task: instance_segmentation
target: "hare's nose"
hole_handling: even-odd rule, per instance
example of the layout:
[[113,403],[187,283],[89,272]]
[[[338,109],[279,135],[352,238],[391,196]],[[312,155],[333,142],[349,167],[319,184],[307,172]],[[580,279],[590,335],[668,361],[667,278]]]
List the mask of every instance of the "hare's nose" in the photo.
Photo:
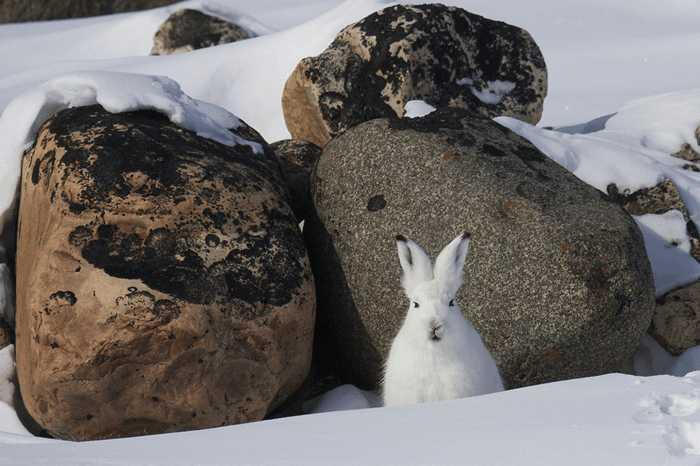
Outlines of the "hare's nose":
[[444,332],[443,325],[442,323],[436,320],[431,320],[430,327],[429,338],[434,341],[438,341],[441,340]]

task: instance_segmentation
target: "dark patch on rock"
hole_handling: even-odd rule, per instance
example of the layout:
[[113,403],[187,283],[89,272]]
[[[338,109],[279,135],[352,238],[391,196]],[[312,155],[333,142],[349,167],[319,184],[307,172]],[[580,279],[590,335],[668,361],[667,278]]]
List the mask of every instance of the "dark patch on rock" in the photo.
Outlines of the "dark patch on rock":
[[49,296],[49,300],[54,301],[58,305],[68,305],[73,306],[77,302],[77,298],[76,298],[74,293],[70,291],[57,291]]
[[367,210],[371,212],[376,212],[385,208],[387,204],[386,200],[383,195],[375,195],[370,198],[367,204]]

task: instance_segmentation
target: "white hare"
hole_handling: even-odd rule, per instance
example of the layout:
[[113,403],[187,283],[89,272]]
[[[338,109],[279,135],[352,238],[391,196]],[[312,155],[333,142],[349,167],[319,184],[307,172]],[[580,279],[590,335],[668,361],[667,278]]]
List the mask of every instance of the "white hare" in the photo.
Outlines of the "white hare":
[[397,236],[397,246],[402,272],[402,284],[410,301],[410,305],[401,329],[393,341],[385,367],[383,386],[383,400],[385,406],[406,405],[430,401],[454,399],[495,392],[503,390],[503,383],[494,360],[477,332],[463,316],[455,300],[457,292],[462,284],[463,267],[469,249],[470,235],[466,233],[456,238],[441,251],[433,266],[427,253],[416,243],[401,236]]

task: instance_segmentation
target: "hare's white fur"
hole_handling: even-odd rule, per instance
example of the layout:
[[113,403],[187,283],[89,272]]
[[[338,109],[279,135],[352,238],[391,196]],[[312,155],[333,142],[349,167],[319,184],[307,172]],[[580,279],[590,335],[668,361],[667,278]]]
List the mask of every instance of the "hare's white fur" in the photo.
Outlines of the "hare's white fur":
[[462,284],[463,267],[469,248],[469,235],[465,233],[456,238],[442,250],[433,266],[428,255],[418,244],[401,236],[397,236],[397,245],[402,272],[402,284],[410,302],[406,317],[399,332],[393,341],[385,367],[383,386],[383,399],[385,406],[405,405],[431,401],[454,399],[495,392],[503,390],[503,383],[494,360],[477,332],[463,316],[455,300],[457,292]]

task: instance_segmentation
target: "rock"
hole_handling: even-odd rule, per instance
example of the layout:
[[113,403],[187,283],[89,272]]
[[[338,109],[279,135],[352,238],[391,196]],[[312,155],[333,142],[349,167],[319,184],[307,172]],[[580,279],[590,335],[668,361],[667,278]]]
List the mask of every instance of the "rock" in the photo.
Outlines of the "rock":
[[0,349],[4,348],[12,343],[12,330],[8,324],[4,320],[0,319]]
[[[679,151],[671,155],[678,158],[692,162],[700,162],[700,156],[694,148],[688,143],[684,143],[681,147]],[[695,132],[695,137],[698,145],[700,145],[700,125]],[[688,169],[696,171],[700,170],[696,165],[691,165],[689,164],[683,167],[684,169]],[[685,168],[687,167],[693,167],[691,168]]]
[[252,37],[249,32],[237,25],[192,9],[184,9],[174,13],[161,25],[154,38],[154,45],[151,51],[151,55],[167,55],[185,52],[234,42]]
[[19,380],[28,412],[54,436],[66,439],[95,439],[227,425],[262,419],[302,384],[310,365],[315,309],[314,285],[303,243],[274,152],[244,123],[235,134],[263,145],[264,153],[256,153],[247,145],[228,147],[183,130],[155,112],[111,114],[96,106],[64,110],[42,126],[34,150],[24,156],[17,257],[17,360]]
[[659,300],[654,313],[651,327],[649,333],[668,351],[674,355],[679,355],[689,348],[700,345],[700,281],[683,288],[672,291]]
[[632,215],[639,216],[647,214],[659,215],[674,210],[680,211],[686,223],[686,230],[690,243],[690,253],[696,260],[700,261],[700,234],[696,225],[692,219],[676,185],[669,178],[650,188],[646,188],[633,192],[620,192],[618,187],[614,184],[607,185],[607,193],[613,201],[621,205]]
[[419,99],[436,108],[450,106],[469,109],[487,116],[509,115],[534,124],[539,121],[547,88],[547,75],[544,59],[536,43],[525,30],[500,22],[490,20],[455,7],[433,4],[414,6],[393,6],[375,13],[341,31],[332,44],[317,57],[305,58],[298,64],[285,85],[282,100],[285,122],[293,138],[310,141],[322,147],[330,140],[354,125],[379,117],[403,116],[406,102]]
[[312,216],[313,204],[310,194],[310,179],[313,169],[321,154],[321,149],[313,143],[299,140],[283,140],[270,145],[277,155],[281,163],[282,170],[286,178],[291,197],[291,205],[299,220],[304,220]]
[[327,335],[325,345],[340,352],[339,368],[345,369],[344,378],[365,388],[377,387],[384,358],[401,324],[408,305],[400,286],[394,235],[403,234],[424,245],[432,256],[462,231],[472,232],[472,245],[465,269],[465,283],[458,298],[466,317],[472,321],[494,355],[509,388],[605,373],[626,368],[651,320],[655,300],[652,274],[640,231],[630,215],[603,195],[540,153],[532,144],[491,120],[461,109],[441,109],[421,119],[380,119],[363,123],[330,142],[324,149],[312,181],[312,194],[319,217],[307,222],[305,232],[317,286],[319,339]]
[[176,3],[180,0],[92,0],[88,1],[82,0],[0,0],[0,23],[8,23],[62,19],[78,18],[149,9]]

